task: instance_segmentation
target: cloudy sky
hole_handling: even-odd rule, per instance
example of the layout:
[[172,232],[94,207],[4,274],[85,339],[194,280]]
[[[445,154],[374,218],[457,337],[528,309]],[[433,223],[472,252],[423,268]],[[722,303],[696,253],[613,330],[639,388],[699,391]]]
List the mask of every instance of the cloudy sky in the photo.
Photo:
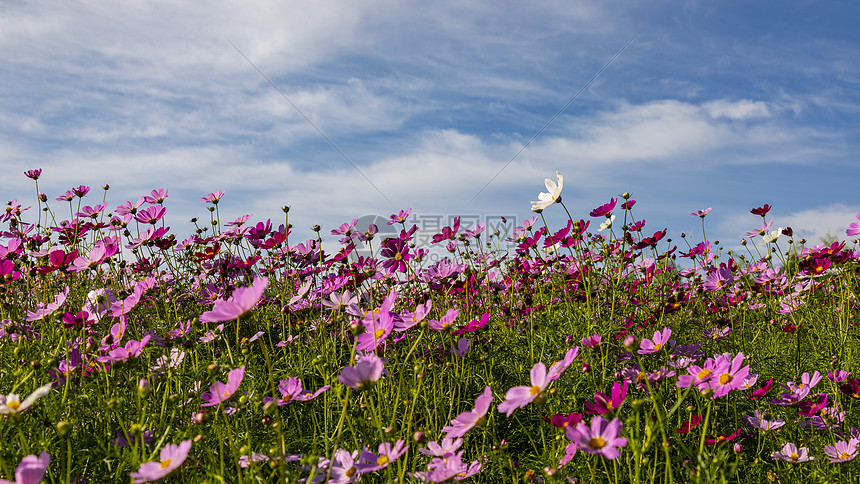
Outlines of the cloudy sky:
[[[43,167],[40,188],[52,198],[81,183],[95,188],[85,201],[94,205],[102,200],[97,187],[110,183],[109,209],[159,188],[169,188],[168,221],[179,238],[191,233],[190,217],[208,214],[199,198],[217,189],[227,193],[219,206],[224,219],[252,213],[255,220],[284,220],[280,207],[288,204],[297,236],[309,237],[313,223],[329,229],[355,217],[412,208],[417,215],[528,216],[546,177],[564,173],[564,201],[577,218],[624,192],[631,192],[649,232],[664,228],[701,237],[700,220],[689,213],[709,206],[708,237],[736,242],[761,222],[749,209],[770,203],[774,227],[788,225],[814,243],[828,233],[841,236],[860,210],[860,38],[854,22],[860,15],[856,2],[624,1],[273,1],[34,1],[0,1],[0,198],[33,201],[33,187],[22,171]],[[556,118],[552,118],[629,42],[629,46]],[[545,211],[552,225],[560,224],[565,213],[557,205]]]

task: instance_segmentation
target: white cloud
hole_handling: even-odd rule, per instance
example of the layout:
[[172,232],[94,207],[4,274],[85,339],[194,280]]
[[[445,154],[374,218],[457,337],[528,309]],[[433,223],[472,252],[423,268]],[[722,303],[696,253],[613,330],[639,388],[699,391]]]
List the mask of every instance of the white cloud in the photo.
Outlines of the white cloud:
[[706,103],[702,107],[709,115],[715,118],[726,118],[736,120],[741,120],[768,117],[771,115],[771,111],[767,103],[756,101],[747,100],[732,102],[725,100],[718,100]]

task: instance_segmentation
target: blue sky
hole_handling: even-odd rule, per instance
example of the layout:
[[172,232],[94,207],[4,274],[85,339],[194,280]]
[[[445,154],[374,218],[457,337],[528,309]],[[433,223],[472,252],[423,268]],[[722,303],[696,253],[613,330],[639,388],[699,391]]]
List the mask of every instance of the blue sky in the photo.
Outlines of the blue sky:
[[[226,220],[249,212],[257,220],[282,220],[281,206],[288,205],[297,237],[309,237],[314,223],[328,230],[351,218],[412,208],[416,214],[531,216],[530,205],[556,170],[565,174],[564,202],[578,218],[623,192],[631,192],[649,233],[664,228],[701,237],[700,221],[689,213],[710,206],[708,236],[733,244],[761,223],[749,210],[769,202],[774,221],[817,243],[824,234],[842,235],[860,209],[857,193],[860,176],[860,35],[852,21],[860,16],[860,6],[852,2],[707,2],[687,1],[401,2],[289,1],[193,2],[0,2],[0,161],[2,198],[33,201],[33,189],[23,170],[43,167],[40,188],[52,198],[80,183],[95,187],[87,202],[100,202],[96,188],[110,183],[109,209],[159,188],[169,188],[168,221],[179,238],[191,232],[190,217],[207,215],[199,198],[216,189],[228,192],[219,209]],[[386,196],[381,196],[229,43],[234,43]],[[634,36],[628,48],[506,168],[513,156]],[[546,210],[551,226],[563,222],[560,206]],[[470,201],[502,169],[490,185]]]

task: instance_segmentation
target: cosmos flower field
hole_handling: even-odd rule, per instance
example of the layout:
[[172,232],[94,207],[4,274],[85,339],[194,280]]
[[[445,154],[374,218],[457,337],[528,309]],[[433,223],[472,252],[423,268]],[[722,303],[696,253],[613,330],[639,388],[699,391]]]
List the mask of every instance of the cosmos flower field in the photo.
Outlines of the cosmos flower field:
[[[24,173],[36,187],[33,203],[9,200],[0,218],[0,482],[478,482],[852,482],[860,476],[860,363],[857,357],[860,256],[856,241],[820,244],[799,240],[769,217],[770,206],[751,207],[748,227],[737,227],[743,250],[731,252],[707,237],[708,208],[690,213],[702,221],[702,234],[670,239],[664,227],[646,227],[647,210],[626,193],[592,210],[570,210],[563,204],[563,176],[558,173],[531,205],[534,216],[513,228],[508,239],[477,225],[444,227],[432,241],[448,257],[434,262],[416,241],[408,210],[389,216],[399,235],[383,239],[374,226],[315,227],[312,240],[294,240],[286,206],[283,220],[220,220],[220,209],[230,198],[220,190],[204,196],[191,234],[165,226],[170,191],[163,189],[110,201],[115,193],[82,185],[52,196],[39,192],[40,169]],[[564,227],[547,227],[542,212],[560,210],[570,219]],[[844,221],[848,239],[860,236],[859,221]]]

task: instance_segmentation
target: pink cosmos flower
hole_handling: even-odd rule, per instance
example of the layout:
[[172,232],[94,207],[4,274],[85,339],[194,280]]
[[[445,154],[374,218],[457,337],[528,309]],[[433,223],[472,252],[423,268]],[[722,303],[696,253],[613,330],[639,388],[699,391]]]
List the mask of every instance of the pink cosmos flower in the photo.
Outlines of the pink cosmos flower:
[[217,300],[214,305],[213,309],[202,314],[199,319],[202,322],[218,322],[236,319],[251,311],[261,298],[267,286],[268,279],[264,277],[257,277],[251,286],[237,288],[229,299],[225,300]]
[[620,452],[617,447],[625,447],[628,439],[618,436],[622,428],[622,422],[616,418],[609,421],[600,416],[595,416],[592,420],[590,428],[581,422],[574,428],[568,427],[566,431],[566,435],[568,439],[577,444],[578,448],[585,452],[595,454],[600,454],[611,460],[620,456]]
[[46,304],[38,303],[36,307],[34,312],[26,311],[27,321],[37,321],[49,316],[62,306],[65,302],[69,294],[70,289],[67,285],[63,291],[55,295],[53,302]]
[[396,223],[401,223],[405,222],[411,213],[412,208],[405,210],[401,210],[396,214],[389,215],[390,220],[385,224],[392,225]]
[[506,394],[506,400],[500,404],[497,408],[500,413],[505,413],[509,418],[515,410],[524,407],[536,399],[551,382],[548,377],[545,363],[539,362],[530,370],[531,386],[519,386],[509,389]]
[[108,355],[97,357],[97,361],[103,363],[120,361],[124,362],[131,358],[139,356],[151,338],[151,335],[147,335],[140,341],[131,340],[127,342],[124,347],[115,348],[108,353]]
[[568,350],[562,360],[557,361],[551,364],[547,372],[547,378],[551,381],[556,381],[567,368],[569,367],[579,354],[580,348],[575,346]]
[[697,216],[703,218],[709,213],[712,211],[712,207],[708,207],[708,208],[695,211],[695,212],[691,213],[691,216]]
[[808,455],[808,449],[804,447],[798,448],[794,443],[786,443],[780,451],[776,451],[771,453],[772,458],[791,463],[795,463],[804,462],[817,459]]
[[50,462],[50,457],[48,453],[43,451],[38,457],[34,455],[28,455],[24,457],[16,468],[15,477],[15,481],[0,479],[0,484],[37,484],[41,482],[45,474]]
[[717,398],[725,395],[733,390],[741,388],[743,382],[749,375],[749,365],[743,366],[744,361],[744,357],[743,353],[738,353],[729,364],[727,357],[724,363],[717,368],[709,382],[711,390],[713,390],[713,398]]
[[207,195],[201,198],[201,202],[206,203],[210,203],[217,204],[220,200],[225,194],[225,192],[221,190],[218,190]]
[[164,478],[185,462],[191,447],[192,440],[185,440],[178,445],[170,444],[161,449],[159,461],[152,461],[142,464],[138,471],[129,474],[134,480],[135,484],[154,481]]
[[638,354],[647,354],[654,353],[662,349],[668,341],[672,333],[671,329],[665,328],[661,331],[657,331],[654,333],[653,340],[646,338],[641,341],[640,346],[640,350],[637,351]]
[[150,196],[145,196],[144,199],[147,203],[154,204],[161,204],[168,197],[169,191],[168,189],[161,188],[157,190],[152,190]]
[[[301,380],[291,376],[289,379],[280,381],[278,388],[282,396],[280,399],[277,399],[277,405],[279,406],[298,401],[307,401],[317,397],[330,388],[330,385],[325,385],[315,392],[303,389]],[[275,401],[273,397],[264,397],[264,402]]]
[[217,381],[211,385],[208,392],[204,392],[200,398],[207,402],[201,406],[215,406],[227,401],[231,398],[238,388],[243,379],[245,372],[245,367],[244,365],[236,369],[231,370],[228,375],[228,380],[226,384]]
[[382,309],[378,314],[374,311],[369,314],[370,320],[363,320],[364,332],[357,336],[356,341],[357,342],[356,349],[360,351],[376,351],[384,340],[386,340],[394,328],[394,314],[386,309]]
[[453,308],[448,310],[444,316],[438,320],[434,320],[432,319],[427,322],[431,330],[440,331],[445,330],[451,328],[452,324],[459,314],[459,310]]
[[851,237],[855,236],[860,235],[860,213],[858,213],[857,216],[858,222],[851,223],[846,231],[846,234]]
[[360,357],[355,366],[345,366],[337,379],[344,385],[357,390],[363,390],[372,386],[381,377],[383,370],[383,360],[371,352]]
[[598,346],[601,342],[601,334],[595,334],[588,337],[582,338],[581,342],[585,347],[590,348],[594,348]]
[[486,386],[483,394],[478,397],[475,402],[475,407],[472,411],[460,413],[455,419],[451,421],[451,425],[445,427],[441,430],[446,433],[446,438],[456,438],[461,437],[473,428],[479,425],[485,421],[485,416],[489,409],[492,399],[491,388]]

